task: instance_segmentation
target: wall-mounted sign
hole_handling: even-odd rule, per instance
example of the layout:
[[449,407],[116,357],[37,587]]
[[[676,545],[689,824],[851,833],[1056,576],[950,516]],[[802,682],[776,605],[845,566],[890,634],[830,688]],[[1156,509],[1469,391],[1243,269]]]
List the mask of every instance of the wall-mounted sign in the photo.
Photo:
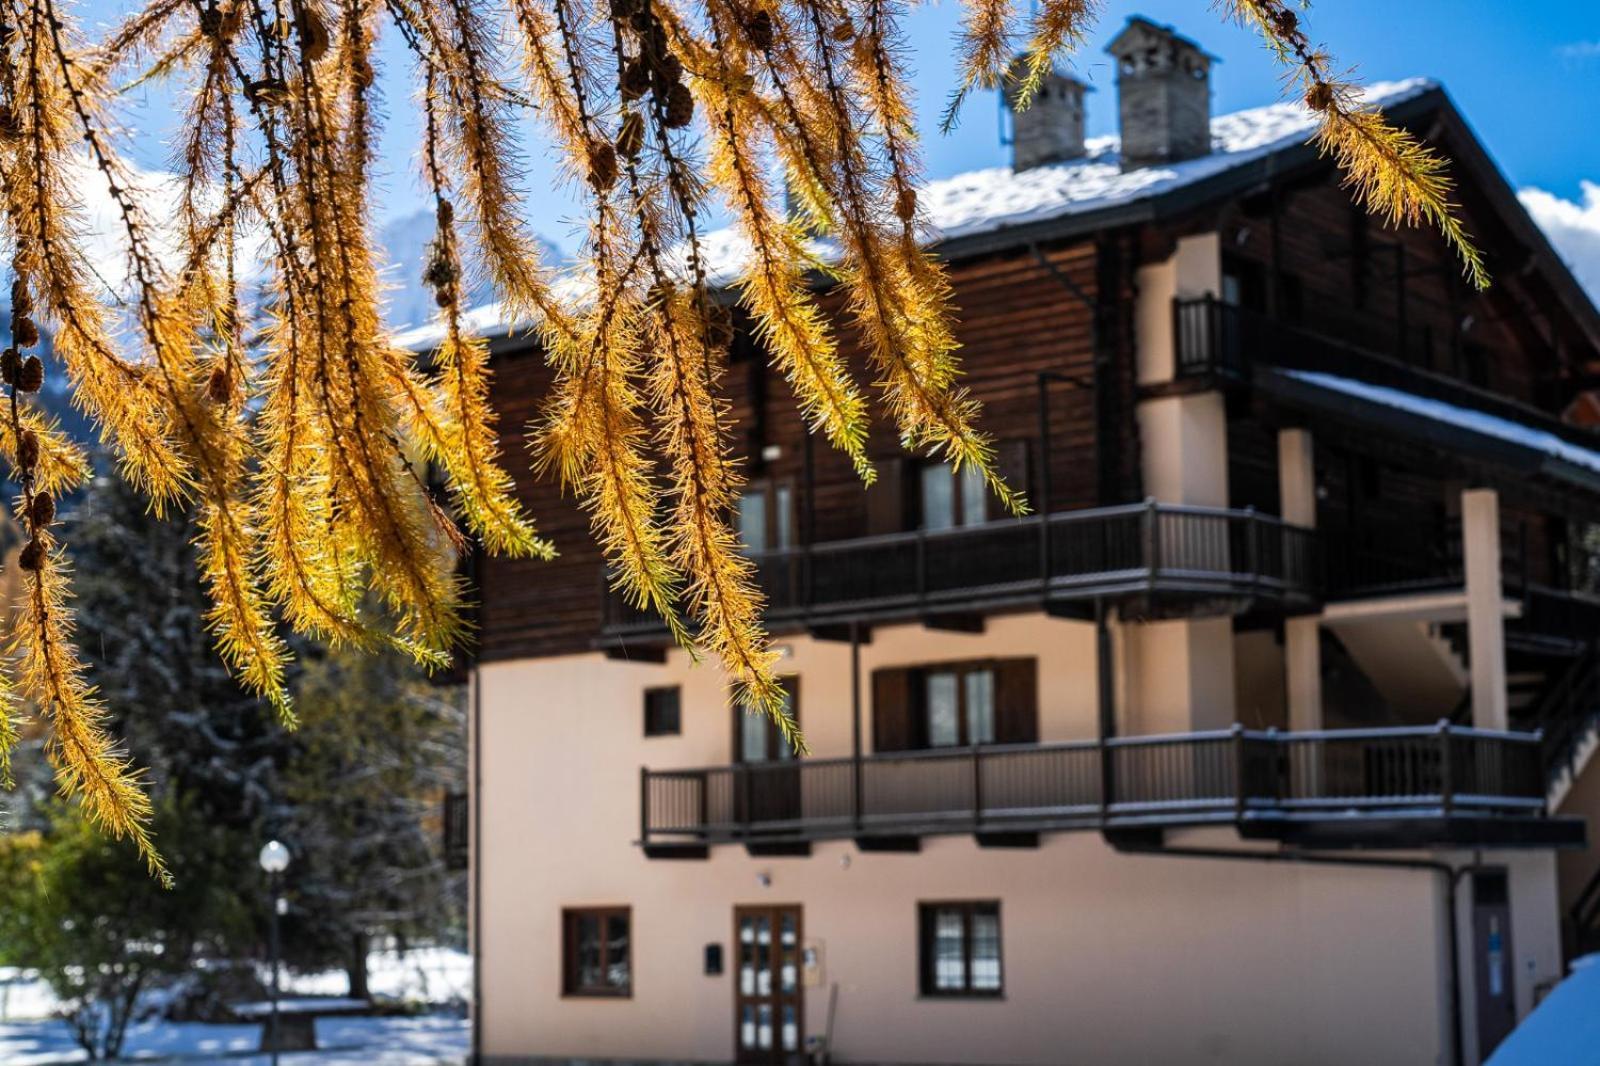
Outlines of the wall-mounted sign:
[[704,973],[708,976],[720,976],[723,971],[723,946],[719,943],[709,943],[704,946]]
[[802,947],[802,982],[805,987],[818,987],[824,983],[825,959],[824,942],[819,939],[806,939]]

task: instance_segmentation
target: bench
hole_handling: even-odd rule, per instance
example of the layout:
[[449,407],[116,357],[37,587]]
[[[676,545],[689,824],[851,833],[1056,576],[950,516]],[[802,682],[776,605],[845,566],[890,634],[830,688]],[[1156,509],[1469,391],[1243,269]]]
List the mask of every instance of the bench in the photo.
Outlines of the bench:
[[272,1003],[268,1001],[234,1004],[231,1011],[242,1020],[260,1021],[263,1027],[259,1048],[261,1052],[317,1050],[315,1021],[318,1017],[359,1015],[371,1012],[372,1002],[365,999],[319,997],[290,997],[277,1000],[278,1021],[275,1040],[272,1019]]

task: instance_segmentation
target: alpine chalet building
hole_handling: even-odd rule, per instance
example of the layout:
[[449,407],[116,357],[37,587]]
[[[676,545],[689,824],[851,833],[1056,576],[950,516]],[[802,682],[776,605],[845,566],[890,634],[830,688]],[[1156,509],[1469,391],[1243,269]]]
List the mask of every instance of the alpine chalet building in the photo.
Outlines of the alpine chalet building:
[[[747,332],[735,339],[726,380],[748,476],[737,525],[758,566],[789,699],[813,751],[798,759],[767,720],[730,706],[726,677],[672,646],[660,624],[612,597],[584,512],[552,484],[522,473],[521,496],[563,553],[554,563],[484,559],[475,567],[481,631],[472,670],[472,788],[466,807],[476,960],[475,1045],[482,1062],[797,1063],[824,1049],[837,1064],[1479,1064],[1600,926],[1600,883],[1585,820],[1600,809],[1600,772],[1590,762],[1600,698],[1599,435],[1563,417],[1600,383],[1600,318],[1439,85],[1421,80],[1372,86],[1369,100],[1450,158],[1465,226],[1485,250],[1495,285],[1477,294],[1435,231],[1386,228],[1352,203],[1334,167],[1306,143],[1313,118],[1297,101],[1212,117],[1210,56],[1170,29],[1134,18],[1111,44],[1121,138],[1084,141],[1085,86],[1058,74],[1014,121],[1013,165],[934,181],[922,195],[953,283],[964,369],[1011,483],[1027,491],[1034,515],[1002,516],[981,485],[875,434],[878,483],[864,491],[845,457],[808,438],[786,387]],[[501,328],[494,398],[512,456],[549,383],[534,340]]]

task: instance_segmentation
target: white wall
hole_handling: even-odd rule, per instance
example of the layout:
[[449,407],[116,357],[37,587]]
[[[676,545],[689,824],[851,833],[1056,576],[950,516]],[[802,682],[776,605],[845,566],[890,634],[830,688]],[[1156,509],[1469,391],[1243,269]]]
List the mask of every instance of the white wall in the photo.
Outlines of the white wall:
[[[722,1061],[732,1058],[732,908],[739,903],[800,903],[807,937],[824,944],[824,986],[807,993],[808,1033],[825,1024],[827,982],[840,984],[835,1046],[841,1061],[1035,1063],[1425,1063],[1445,1061],[1444,929],[1441,882],[1430,872],[1118,855],[1091,832],[1046,836],[1038,850],[979,849],[969,836],[928,839],[921,854],[863,854],[847,843],[820,844],[809,858],[750,858],[740,846],[715,847],[708,861],[647,861],[637,847],[639,769],[726,764],[731,730],[719,672],[674,652],[665,666],[609,662],[596,655],[486,665],[479,670],[483,693],[483,937],[485,1051],[493,1055],[645,1056]],[[987,655],[1039,654],[1042,740],[1094,735],[1093,627],[1034,615],[995,619],[983,635],[936,633],[909,626],[880,629],[863,652],[863,691],[873,666]],[[1006,995],[998,1002],[927,1001],[917,998],[916,902],[958,898],[1001,899]],[[635,993],[626,1001],[561,998],[558,919],[561,906],[627,904],[633,908]],[[849,647],[796,637],[783,667],[801,673],[801,721],[819,757],[849,752]],[[1514,858],[1515,948],[1542,971],[1553,956],[1553,905],[1522,882],[1554,886],[1553,859]],[[684,735],[646,740],[641,729],[643,687],[682,683]],[[702,947],[716,941],[729,953],[724,977],[701,975]],[[1183,837],[1238,848],[1237,835],[1220,831]]]

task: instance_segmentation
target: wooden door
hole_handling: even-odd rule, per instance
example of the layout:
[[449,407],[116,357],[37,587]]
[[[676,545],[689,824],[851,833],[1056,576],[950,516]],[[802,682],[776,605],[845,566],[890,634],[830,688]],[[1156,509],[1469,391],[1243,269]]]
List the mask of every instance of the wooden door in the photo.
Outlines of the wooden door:
[[802,911],[799,905],[737,906],[734,911],[735,996],[734,1011],[734,1037],[737,1063],[798,1064],[804,1061],[804,999],[801,981],[802,951]]
[[[761,829],[763,823],[784,823],[801,818],[801,782],[797,753],[770,716],[748,712],[734,705],[734,744],[736,760],[744,769],[735,782],[735,803],[742,820],[750,823],[752,829]],[[786,709],[795,721],[799,722],[798,677],[779,678],[785,694]]]

